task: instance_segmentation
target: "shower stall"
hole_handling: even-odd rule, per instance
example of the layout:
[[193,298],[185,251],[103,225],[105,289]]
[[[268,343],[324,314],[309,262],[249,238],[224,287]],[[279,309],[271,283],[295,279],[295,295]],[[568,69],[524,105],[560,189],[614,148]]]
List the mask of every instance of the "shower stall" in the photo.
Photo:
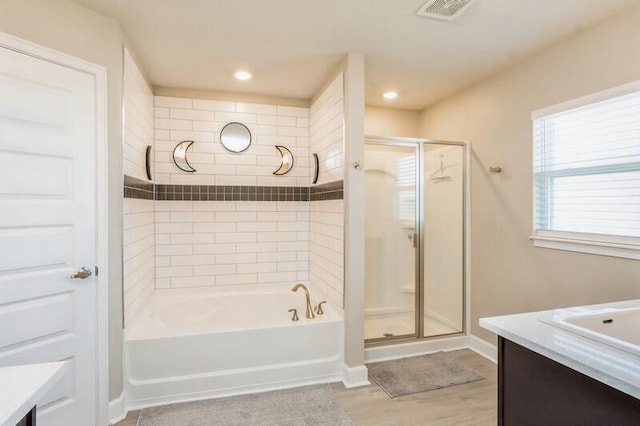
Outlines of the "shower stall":
[[367,138],[365,145],[366,218],[365,223],[365,339],[367,344],[385,344],[391,342],[462,333],[464,329],[464,287],[466,147],[464,143],[396,138]]

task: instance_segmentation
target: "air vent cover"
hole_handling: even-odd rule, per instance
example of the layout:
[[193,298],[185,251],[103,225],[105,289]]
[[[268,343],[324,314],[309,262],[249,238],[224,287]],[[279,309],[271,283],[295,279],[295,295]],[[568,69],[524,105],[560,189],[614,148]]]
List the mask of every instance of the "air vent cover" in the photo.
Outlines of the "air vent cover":
[[451,20],[456,17],[457,17],[472,4],[476,0],[430,0],[418,11],[418,15],[428,17],[444,20]]

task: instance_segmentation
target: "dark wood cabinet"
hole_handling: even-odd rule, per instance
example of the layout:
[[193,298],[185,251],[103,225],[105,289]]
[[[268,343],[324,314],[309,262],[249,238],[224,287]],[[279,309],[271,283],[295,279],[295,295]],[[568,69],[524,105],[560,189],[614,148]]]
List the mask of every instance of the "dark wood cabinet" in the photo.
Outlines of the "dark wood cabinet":
[[572,425],[589,426],[640,426],[640,400],[611,387],[504,338],[499,337],[498,344],[498,426],[568,426]]

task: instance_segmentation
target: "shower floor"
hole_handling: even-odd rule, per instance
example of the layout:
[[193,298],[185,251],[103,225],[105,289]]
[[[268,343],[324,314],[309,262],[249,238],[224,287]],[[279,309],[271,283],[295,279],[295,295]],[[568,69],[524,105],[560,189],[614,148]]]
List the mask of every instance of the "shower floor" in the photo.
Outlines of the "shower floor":
[[[367,339],[414,334],[415,328],[415,322],[413,313],[394,313],[396,314],[374,315],[365,315],[364,324],[364,329],[365,339]],[[435,336],[456,333],[460,331],[431,317],[425,315],[424,321],[425,337]]]

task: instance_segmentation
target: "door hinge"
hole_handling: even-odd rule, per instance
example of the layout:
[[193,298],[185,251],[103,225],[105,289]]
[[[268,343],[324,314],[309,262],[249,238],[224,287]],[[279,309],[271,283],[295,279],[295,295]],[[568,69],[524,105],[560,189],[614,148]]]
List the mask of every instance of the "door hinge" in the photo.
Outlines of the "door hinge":
[[99,269],[97,265],[93,268],[95,268],[95,276],[98,276],[99,274]]

